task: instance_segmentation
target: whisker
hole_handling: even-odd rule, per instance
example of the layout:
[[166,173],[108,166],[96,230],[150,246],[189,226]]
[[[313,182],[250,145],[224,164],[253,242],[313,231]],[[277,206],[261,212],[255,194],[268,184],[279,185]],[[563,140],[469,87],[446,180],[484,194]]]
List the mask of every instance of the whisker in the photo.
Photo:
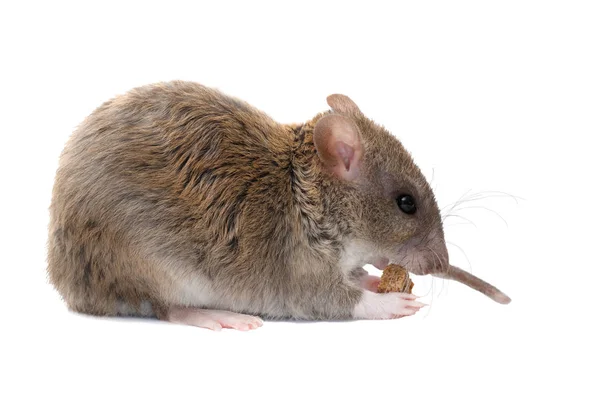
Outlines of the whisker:
[[456,214],[447,214],[442,218],[442,222],[446,222],[445,221],[448,217],[452,217],[459,218],[463,220],[467,221],[467,224],[472,224],[476,229],[477,227],[478,226],[469,219],[463,216]]
[[432,276],[430,276],[431,280],[430,290],[424,295],[428,297],[430,292],[432,294],[431,299],[430,299],[428,308],[424,317],[427,317],[429,314],[433,305],[433,292],[435,288],[434,279]]
[[[454,203],[448,212],[452,212],[457,205],[462,204],[461,201],[470,191],[472,189],[469,189]],[[440,212],[446,209],[446,208],[451,205],[449,204],[441,208]]]
[[423,318],[428,318],[432,310],[433,306],[433,296],[427,301],[429,301],[427,309],[424,314]]
[[406,265],[404,263],[405,258],[406,260],[407,254],[404,254],[401,260],[400,259],[400,264],[402,265]]
[[448,224],[444,224],[445,227],[459,226],[466,225],[473,225],[472,223],[468,222],[458,222],[456,223]]
[[450,281],[446,279],[442,279],[442,293],[444,296],[448,296],[448,289],[450,286]]
[[475,200],[487,198],[495,198],[493,197],[499,198],[508,197],[514,200],[517,205],[519,200],[525,201],[523,200],[526,200],[522,197],[510,194],[505,192],[499,191],[483,191],[481,192],[475,193],[470,197],[467,199],[471,200]]
[[[443,268],[444,266],[444,264],[438,254],[432,249],[428,246],[425,246],[428,250],[432,252],[439,262],[440,263],[440,267]],[[434,261],[434,271],[436,264],[434,259]]]
[[437,294],[438,299],[443,293],[443,291],[447,281],[446,279],[442,279],[441,282],[441,286],[440,290]]
[[467,207],[463,207],[456,210],[457,211],[459,211],[469,209],[483,209],[495,214],[497,216],[504,222],[507,228],[508,228],[508,224],[506,220],[497,212],[487,207],[483,206],[469,206]]
[[[481,200],[488,198],[501,198],[508,197],[514,200],[517,205],[519,200],[525,200],[524,198],[507,193],[499,191],[488,191],[473,193],[468,196],[467,195],[471,190],[467,190],[451,207],[451,209],[447,211],[450,212],[456,207],[465,203]],[[451,205],[449,204],[441,208],[441,212]]]
[[437,182],[434,188],[433,185],[435,177],[435,168],[432,168],[432,175],[429,184],[433,189],[432,189],[434,193],[437,191]]
[[446,279],[441,279],[441,287],[438,293],[437,292],[437,297],[439,298],[443,292],[443,290],[446,284]]
[[472,265],[465,251],[461,247],[454,243],[447,240],[446,239],[446,243],[451,245],[459,249],[465,257],[467,261],[469,268],[469,270],[472,274]]
[[422,296],[427,296],[431,293],[432,289],[431,285],[430,288],[428,291],[429,292],[427,292]]
[[[439,262],[442,269],[444,268],[444,263],[436,252],[428,246],[425,246],[428,250],[432,252]],[[446,282],[446,280],[442,280],[442,286],[440,291],[437,295],[438,298],[441,294],[443,294]],[[434,258],[434,271],[437,264]]]
[[[470,188],[469,190],[468,190],[460,196],[458,200],[455,202],[458,202],[464,199],[471,190]],[[441,208],[444,209],[449,206],[451,205],[449,204]]]

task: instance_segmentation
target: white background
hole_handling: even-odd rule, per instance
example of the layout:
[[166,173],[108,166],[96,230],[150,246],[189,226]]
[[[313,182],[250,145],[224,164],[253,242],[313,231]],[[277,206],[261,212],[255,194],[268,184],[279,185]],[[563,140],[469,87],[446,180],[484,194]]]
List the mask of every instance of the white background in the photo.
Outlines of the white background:
[[[598,387],[598,231],[598,136],[600,132],[600,15],[597,2],[557,1],[450,2],[326,3],[190,2],[139,3],[74,2],[3,2],[0,7],[1,195],[0,287],[1,305],[0,399],[47,398],[76,399],[109,398],[483,398],[599,398]],[[153,321],[91,318],[70,313],[45,279],[45,245],[50,193],[60,151],[74,127],[100,103],[137,85],[172,79],[195,80],[246,100],[281,122],[300,122],[327,108],[325,96],[337,92],[350,95],[367,115],[386,126],[404,143],[433,185],[441,207],[454,204],[463,195],[500,191],[520,198],[489,196],[457,208],[459,217],[448,217],[446,229],[449,246],[451,260],[501,288],[514,300],[504,307],[461,285],[427,277],[416,279],[416,290],[431,306],[414,317],[391,321],[301,323],[269,322],[255,332],[214,332]]]

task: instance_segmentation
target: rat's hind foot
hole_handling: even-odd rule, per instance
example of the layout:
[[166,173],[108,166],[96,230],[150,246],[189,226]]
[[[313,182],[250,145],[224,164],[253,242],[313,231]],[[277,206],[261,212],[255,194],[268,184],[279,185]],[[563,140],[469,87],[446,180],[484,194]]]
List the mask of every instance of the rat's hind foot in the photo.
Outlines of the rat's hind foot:
[[229,328],[244,331],[255,329],[263,325],[263,321],[258,317],[219,310],[209,310],[196,308],[176,307],[171,307],[167,313],[166,320],[170,322],[200,327],[218,331],[224,328]]

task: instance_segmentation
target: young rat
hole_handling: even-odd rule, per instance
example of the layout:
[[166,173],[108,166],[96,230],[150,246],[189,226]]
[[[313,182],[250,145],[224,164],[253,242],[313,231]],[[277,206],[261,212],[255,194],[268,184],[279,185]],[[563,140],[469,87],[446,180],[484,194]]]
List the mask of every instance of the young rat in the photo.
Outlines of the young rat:
[[375,294],[377,278],[368,275],[362,267],[369,263],[383,269],[389,262],[399,263],[415,274],[431,274],[460,280],[504,304],[511,300],[494,287],[449,264],[439,210],[429,184],[400,142],[383,128],[364,116],[352,100],[337,93],[326,98],[331,109],[300,125],[281,125],[246,103],[196,83],[177,81],[140,87],[107,102],[94,111],[72,135],[61,156],[50,207],[48,270],[50,280],[73,311],[97,315],[138,315],[214,329],[229,328],[248,330],[262,325],[261,317],[303,319],[385,319],[411,315],[424,306],[413,295],[402,293]]

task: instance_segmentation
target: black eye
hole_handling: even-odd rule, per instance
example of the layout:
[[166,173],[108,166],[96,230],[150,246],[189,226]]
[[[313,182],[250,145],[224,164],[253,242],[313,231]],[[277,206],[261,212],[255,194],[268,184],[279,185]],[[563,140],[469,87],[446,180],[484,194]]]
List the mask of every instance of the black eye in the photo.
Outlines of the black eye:
[[401,195],[396,199],[398,206],[400,210],[407,214],[414,214],[416,211],[416,206],[413,197],[410,195]]

